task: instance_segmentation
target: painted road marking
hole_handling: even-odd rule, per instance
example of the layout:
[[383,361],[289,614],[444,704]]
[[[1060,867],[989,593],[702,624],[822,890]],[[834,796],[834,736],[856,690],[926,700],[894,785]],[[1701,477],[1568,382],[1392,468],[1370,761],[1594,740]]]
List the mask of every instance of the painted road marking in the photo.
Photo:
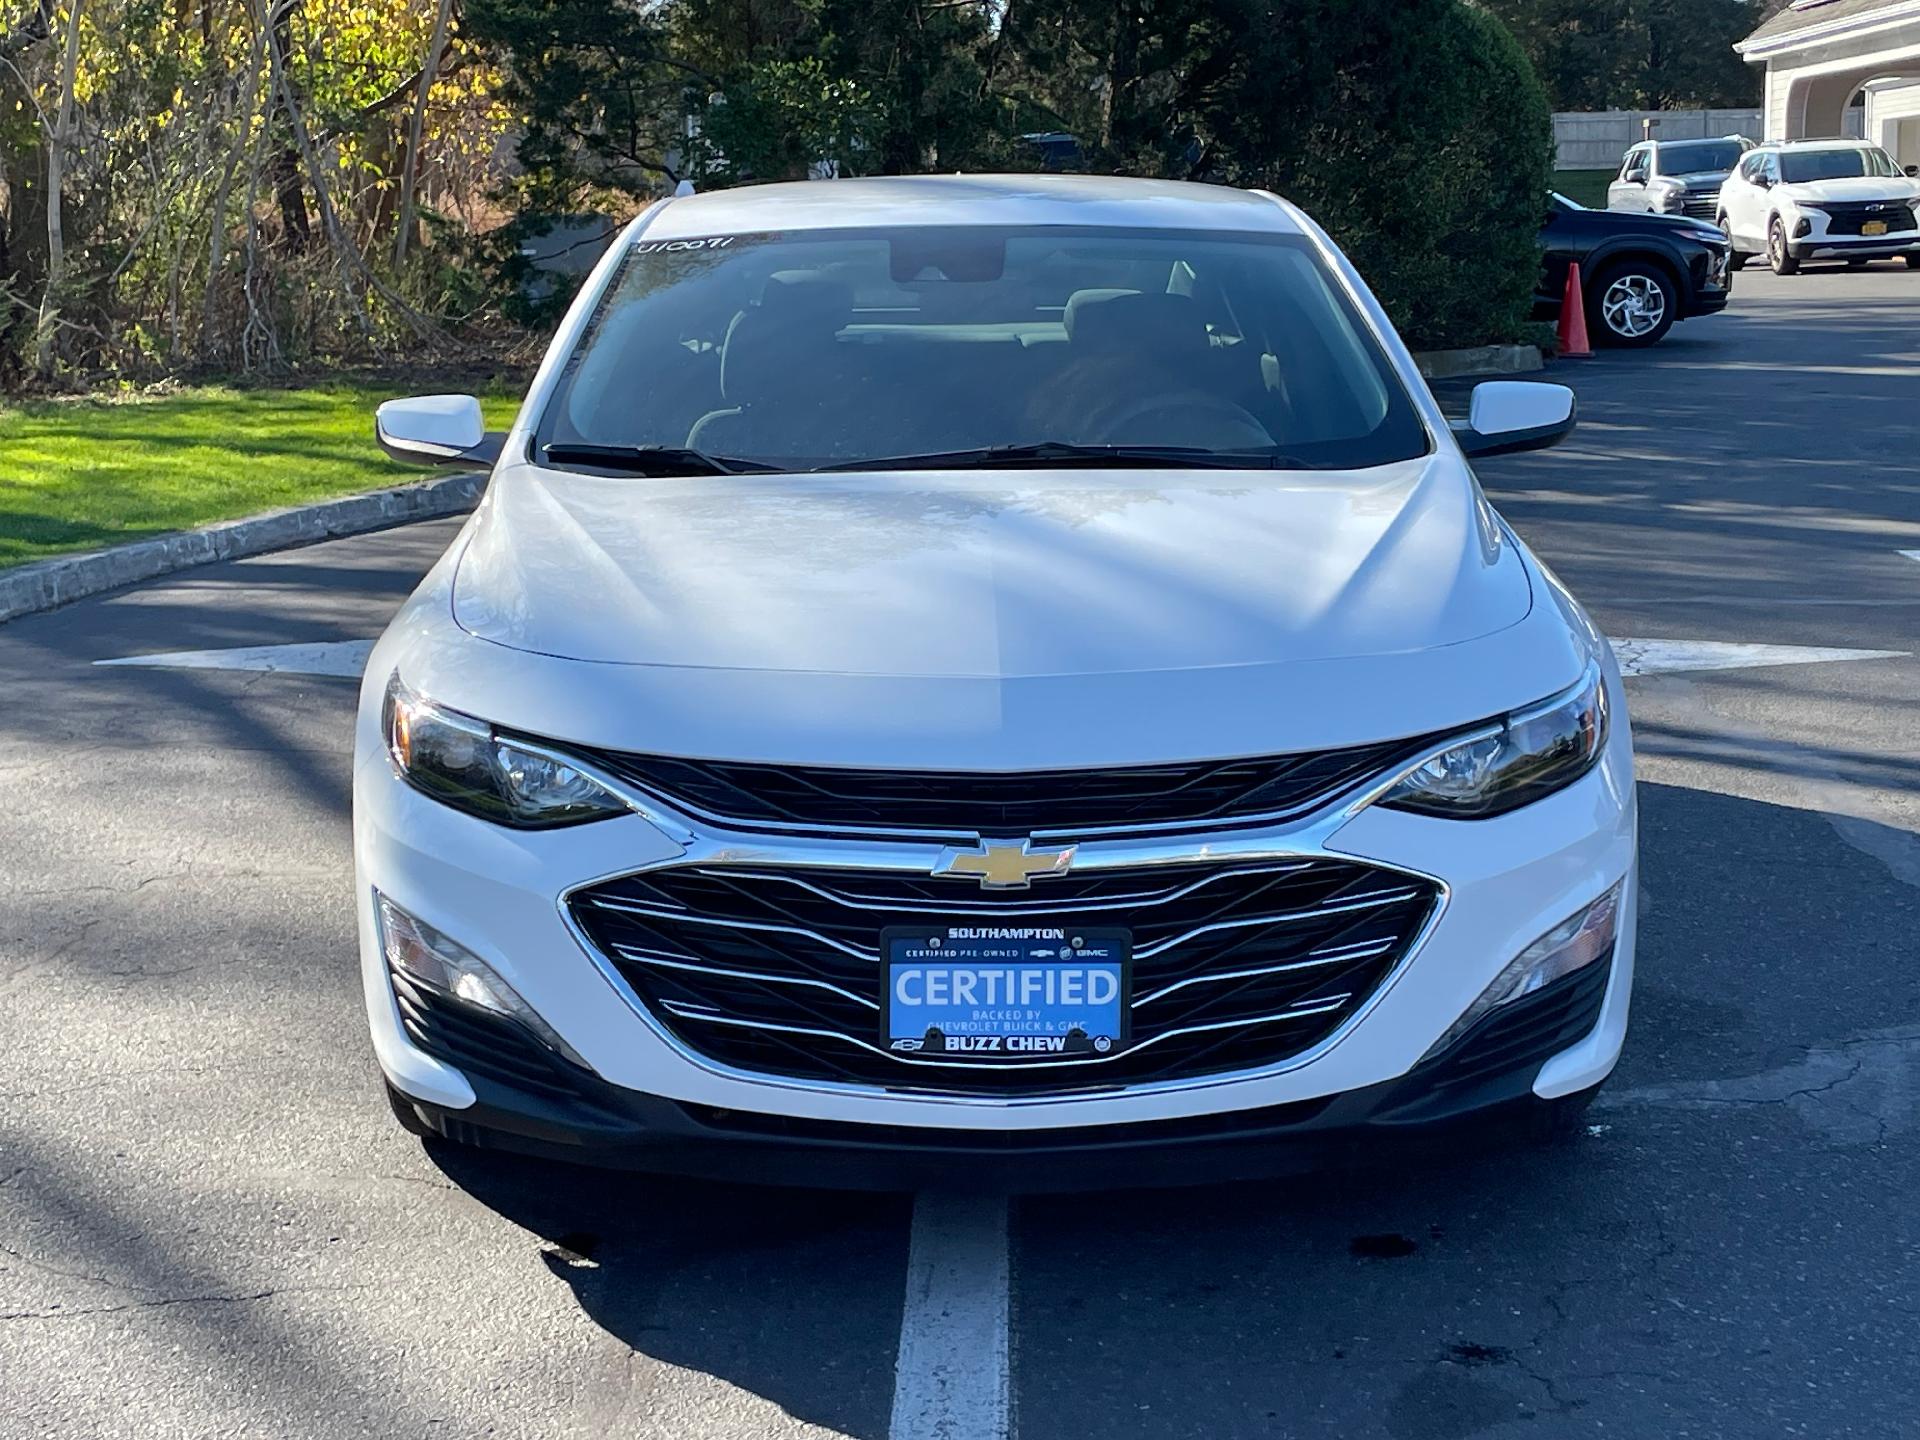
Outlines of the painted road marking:
[[923,1192],[915,1198],[889,1440],[1004,1440],[1011,1432],[1009,1215],[1006,1198]]
[[1920,563],[1920,550],[1903,550],[1898,552],[1905,557]]
[[[1616,638],[1611,640],[1625,675],[1721,670],[1770,666],[1902,658],[1909,652],[1682,640]],[[162,653],[97,661],[97,665],[167,668],[218,669],[357,678],[363,673],[373,642],[361,640]]]
[[1710,671],[1771,666],[1903,658],[1909,652],[1790,646],[1687,640],[1615,638],[1611,641],[1624,676],[1697,671]]
[[217,669],[357,678],[363,673],[374,642],[368,639],[355,641],[256,646],[142,655],[96,661],[96,665],[166,668]]

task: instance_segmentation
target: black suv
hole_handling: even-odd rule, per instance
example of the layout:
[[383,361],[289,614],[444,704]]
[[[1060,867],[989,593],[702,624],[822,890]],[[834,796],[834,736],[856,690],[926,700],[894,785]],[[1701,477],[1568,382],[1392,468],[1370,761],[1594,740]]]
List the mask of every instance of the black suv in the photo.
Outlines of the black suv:
[[1553,193],[1539,238],[1544,258],[1534,306],[1538,318],[1558,318],[1570,263],[1580,264],[1589,335],[1595,344],[1636,347],[1659,342],[1677,320],[1724,310],[1730,297],[1729,245],[1724,234],[1712,224],[1680,216],[1636,214],[1588,209]]

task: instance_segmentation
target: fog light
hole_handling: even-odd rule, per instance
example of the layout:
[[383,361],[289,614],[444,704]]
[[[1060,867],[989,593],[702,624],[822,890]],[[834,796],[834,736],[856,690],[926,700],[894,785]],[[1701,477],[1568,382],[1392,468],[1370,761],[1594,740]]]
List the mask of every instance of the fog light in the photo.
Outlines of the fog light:
[[414,983],[465,1004],[519,1024],[568,1061],[590,1069],[576,1051],[494,971],[470,951],[375,892],[383,952],[390,969]]
[[1809,218],[1803,217],[1797,221],[1794,230],[1794,238],[1804,238],[1811,234],[1811,222]]
[[1494,1009],[1535,992],[1612,954],[1617,931],[1618,906],[1624,881],[1619,883],[1529,945],[1506,967],[1428,1052],[1430,1056],[1443,1050]]

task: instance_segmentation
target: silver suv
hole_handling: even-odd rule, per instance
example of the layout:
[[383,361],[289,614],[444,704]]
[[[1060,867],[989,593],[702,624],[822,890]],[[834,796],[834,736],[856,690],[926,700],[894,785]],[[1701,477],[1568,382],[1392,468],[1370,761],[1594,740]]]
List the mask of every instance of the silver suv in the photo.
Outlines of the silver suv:
[[1679,214],[1715,221],[1721,185],[1751,147],[1751,142],[1737,136],[1705,139],[1643,142],[1627,150],[1618,174],[1608,187],[1608,210]]

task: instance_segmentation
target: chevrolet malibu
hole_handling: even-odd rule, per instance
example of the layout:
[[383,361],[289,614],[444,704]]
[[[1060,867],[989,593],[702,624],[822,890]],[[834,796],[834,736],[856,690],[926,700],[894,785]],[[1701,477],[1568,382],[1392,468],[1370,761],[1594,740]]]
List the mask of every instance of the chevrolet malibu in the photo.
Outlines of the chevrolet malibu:
[[1573,396],[1560,386],[1490,381],[1450,425],[1361,277],[1310,218],[1272,194],[1136,180],[1023,175],[782,184],[661,201],[618,238],[565,320],[510,432],[487,435],[471,397],[426,397],[383,405],[376,429],[395,456],[493,467],[482,504],[373,650],[358,717],[354,816],[364,997],[396,1116],[416,1134],[558,1158],[794,1183],[906,1184],[989,1169],[1037,1187],[1160,1183],[1312,1165],[1418,1136],[1563,1129],[1614,1067],[1628,1019],[1637,863],[1630,741],[1617,664],[1583,611],[1487,503],[1469,458],[1551,444],[1573,428]]

